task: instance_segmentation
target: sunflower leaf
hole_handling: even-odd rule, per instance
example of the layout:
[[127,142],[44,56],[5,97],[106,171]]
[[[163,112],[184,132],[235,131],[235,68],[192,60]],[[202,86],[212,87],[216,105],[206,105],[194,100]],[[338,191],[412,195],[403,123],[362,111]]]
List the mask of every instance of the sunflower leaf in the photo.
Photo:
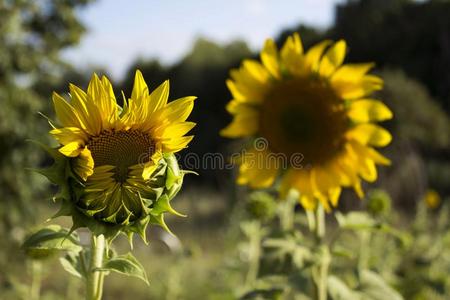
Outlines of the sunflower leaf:
[[50,225],[45,227],[30,235],[23,244],[22,247],[29,256],[36,259],[45,258],[49,257],[58,252],[63,251],[80,252],[82,248],[77,234],[72,232],[68,229],[62,227],[58,225]]
[[114,257],[110,259],[105,262],[102,268],[98,269],[100,271],[113,271],[121,274],[138,278],[144,281],[147,285],[149,284],[146,273],[143,267],[135,257],[131,253],[127,253],[127,254]]

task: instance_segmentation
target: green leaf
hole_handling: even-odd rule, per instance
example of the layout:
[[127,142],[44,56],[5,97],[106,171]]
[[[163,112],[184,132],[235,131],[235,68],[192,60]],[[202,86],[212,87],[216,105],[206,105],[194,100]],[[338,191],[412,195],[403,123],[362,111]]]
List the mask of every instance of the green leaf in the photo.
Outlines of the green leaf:
[[130,253],[126,254],[115,257],[110,259],[106,261],[100,271],[112,271],[129,276],[135,277],[141,279],[147,284],[149,284],[146,273],[143,267],[134,256]]
[[89,255],[88,251],[86,252],[81,252],[77,253],[71,252],[67,253],[67,255],[59,259],[62,266],[67,272],[79,278],[86,278],[87,271],[87,267],[84,263],[89,261],[88,255]]
[[378,223],[368,214],[364,212],[351,212],[345,215],[339,212],[338,211],[335,215],[338,222],[341,228],[345,229],[358,230],[362,230],[373,229],[378,227]]
[[362,299],[373,300],[383,300],[387,299],[392,300],[403,300],[403,297],[395,290],[386,283],[382,277],[375,273],[371,271],[367,270],[363,270],[360,275],[360,287],[358,288],[363,296]]
[[69,229],[63,228],[58,225],[50,225],[39,230],[28,237],[21,247],[25,250],[26,254],[35,259],[41,259],[49,257],[61,251],[69,251],[78,252],[82,250],[79,239],[77,234],[73,232],[71,233]]
[[342,281],[337,277],[335,276],[329,276],[327,281],[328,287],[328,291],[331,296],[332,300],[360,300],[360,297],[355,293]]

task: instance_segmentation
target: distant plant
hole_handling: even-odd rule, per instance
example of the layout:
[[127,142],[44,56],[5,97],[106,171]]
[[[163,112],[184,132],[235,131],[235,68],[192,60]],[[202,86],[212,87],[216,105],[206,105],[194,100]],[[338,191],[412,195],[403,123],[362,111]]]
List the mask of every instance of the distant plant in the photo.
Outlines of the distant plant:
[[[276,188],[281,201],[286,201],[280,217],[282,238],[265,238],[273,232],[272,228],[263,228],[259,222],[244,223],[242,228],[249,240],[249,269],[246,288],[250,290],[242,299],[259,295],[260,286],[256,285],[261,255],[260,244],[274,249],[274,253],[283,256],[286,252],[294,251],[291,260],[297,268],[298,284],[309,282],[298,290],[316,299],[325,300],[330,293],[334,298],[368,296],[372,293],[364,287],[382,288],[389,299],[402,298],[382,280],[380,276],[368,270],[364,262],[359,267],[359,291],[352,294],[350,289],[345,290],[343,281],[330,273],[334,259],[334,242],[330,242],[326,234],[325,211],[329,213],[337,206],[343,187],[352,187],[359,197],[363,197],[361,181],[374,182],[377,178],[376,165],[389,165],[390,161],[373,148],[388,145],[392,138],[389,132],[375,123],[392,118],[392,111],[381,101],[369,98],[372,93],[381,89],[383,85],[383,79],[367,73],[374,67],[372,63],[344,64],[347,44],[342,40],[335,43],[328,40],[318,43],[305,52],[299,35],[295,33],[287,39],[279,50],[273,40],[267,40],[260,55],[261,61],[245,59],[240,67],[232,70],[227,85],[233,97],[226,108],[233,117],[232,122],[221,131],[221,135],[232,138],[248,137],[254,141],[236,161],[240,167],[236,183],[256,189]],[[345,216],[336,212],[336,218],[343,228],[355,226],[371,227],[375,223],[368,216],[355,213]],[[302,231],[295,230],[294,200],[299,202],[305,210],[311,237],[307,239]],[[270,200],[254,196],[249,203],[250,213],[261,218],[266,214]],[[277,298],[282,291],[269,290],[271,297]],[[280,260],[278,266],[284,266],[285,261]],[[283,164],[287,157],[290,164]],[[271,270],[278,268],[276,262]]]

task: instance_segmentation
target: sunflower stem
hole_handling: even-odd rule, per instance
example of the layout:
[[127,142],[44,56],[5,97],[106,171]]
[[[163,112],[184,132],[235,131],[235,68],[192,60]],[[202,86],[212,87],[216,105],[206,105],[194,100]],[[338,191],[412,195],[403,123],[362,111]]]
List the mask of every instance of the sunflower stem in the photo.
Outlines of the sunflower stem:
[[320,260],[318,264],[314,267],[312,271],[313,277],[313,281],[315,285],[315,295],[317,300],[327,300],[327,282],[329,266],[331,262],[331,257],[329,249],[327,245],[324,240],[326,230],[326,226],[324,210],[323,206],[319,204],[315,211],[315,225],[313,229],[313,234],[314,232],[316,242],[316,246],[320,254]]
[[98,270],[102,267],[105,248],[105,237],[101,234],[96,236],[92,233],[91,240],[91,255],[89,268],[89,272],[87,276],[86,285],[86,300],[99,300],[102,298],[103,286],[104,272]]
[[289,231],[293,229],[294,228],[295,212],[296,199],[293,197],[288,197],[281,205],[281,215],[280,219],[281,227],[284,231]]
[[31,265],[32,271],[32,280],[30,288],[30,299],[33,300],[39,300],[40,296],[41,284],[42,269],[42,265],[41,262],[33,260]]
[[262,230],[261,225],[259,221],[254,221],[255,234],[250,235],[249,245],[250,249],[249,254],[249,266],[246,277],[245,282],[245,286],[249,287],[253,286],[258,276],[260,266],[261,250]]

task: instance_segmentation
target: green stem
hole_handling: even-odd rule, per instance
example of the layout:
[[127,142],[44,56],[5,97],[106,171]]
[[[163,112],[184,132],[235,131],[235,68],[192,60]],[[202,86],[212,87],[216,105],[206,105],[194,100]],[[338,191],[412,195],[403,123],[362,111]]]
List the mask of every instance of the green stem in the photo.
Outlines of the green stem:
[[296,199],[292,197],[288,197],[284,202],[282,202],[280,206],[281,210],[281,215],[280,222],[281,228],[285,231],[289,231],[293,229],[294,228],[295,208],[296,203]]
[[324,211],[323,206],[319,204],[315,212],[315,224],[314,231],[317,249],[320,251],[320,260],[319,265],[313,268],[313,281],[315,285],[315,294],[317,300],[327,300],[327,282],[329,266],[331,261],[331,257],[328,245],[325,243],[324,239],[326,231],[325,215]]
[[105,239],[103,235],[96,236],[92,233],[91,244],[91,255],[90,259],[89,272],[87,277],[86,286],[86,300],[100,300],[102,297],[103,286],[104,272],[97,270],[102,267],[103,260],[105,249]]
[[360,235],[360,247],[359,252],[358,267],[360,271],[368,268],[369,266],[370,252],[370,247],[371,233],[369,232],[361,232]]
[[253,285],[257,278],[259,270],[259,262],[261,255],[261,240],[262,236],[261,231],[261,226],[258,221],[254,221],[255,223],[253,224],[257,230],[257,232],[250,236],[249,245],[249,267],[246,278],[246,287],[250,287]]
[[42,269],[42,265],[41,262],[37,261],[32,261],[32,266],[31,264],[32,270],[32,280],[30,290],[30,299],[35,300],[39,300],[40,296],[41,282]]

